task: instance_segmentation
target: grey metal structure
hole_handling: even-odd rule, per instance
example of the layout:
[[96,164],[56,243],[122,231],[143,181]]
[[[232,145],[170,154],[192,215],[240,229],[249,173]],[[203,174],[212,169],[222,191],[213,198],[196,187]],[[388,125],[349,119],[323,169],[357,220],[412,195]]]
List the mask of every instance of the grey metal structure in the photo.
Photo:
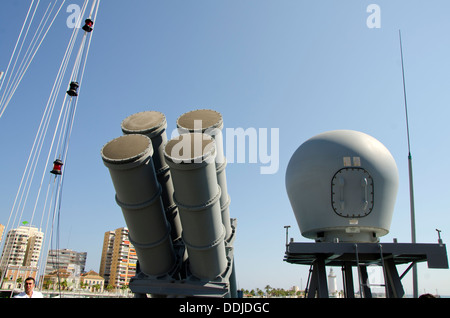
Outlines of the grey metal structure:
[[[444,269],[448,268],[448,262],[445,244],[384,243],[329,243],[325,242],[315,243],[302,243],[292,242],[287,245],[284,261],[292,264],[309,265],[311,269],[307,285],[307,298],[317,297],[322,298],[329,298],[326,273],[326,266],[338,266],[342,268],[345,298],[355,298],[354,282],[352,268],[356,267],[358,271],[358,283],[361,297],[372,298],[371,284],[368,280],[367,266],[372,265],[382,266],[384,277],[384,285],[386,297],[391,298],[401,298],[405,294],[401,280],[416,263],[427,261],[429,268],[439,268]],[[403,273],[399,274],[396,265],[410,264]]]
[[217,177],[217,181],[221,189],[220,204],[222,219],[226,231],[225,240],[227,240],[231,237],[232,231],[230,220],[230,211],[229,213],[230,198],[227,190],[226,169],[227,162],[223,150],[223,136],[222,132],[223,126],[223,120],[221,114],[213,110],[205,109],[201,109],[188,112],[180,116],[177,120],[177,126],[180,133],[194,132],[203,133],[211,136],[214,140],[216,144],[216,155],[215,160]]
[[[129,116],[122,123],[122,130],[125,135],[111,141],[102,148],[102,156],[104,163],[110,170],[111,176],[116,192],[117,202],[122,209],[130,234],[130,239],[135,246],[138,257],[137,275],[130,280],[129,287],[137,297],[145,297],[149,294],[153,297],[237,297],[234,264],[234,243],[236,228],[236,219],[224,218],[222,200],[224,190],[229,203],[226,187],[226,179],[220,177],[223,170],[218,171],[215,161],[218,153],[223,155],[222,142],[205,133],[187,133],[168,141],[165,132],[167,125],[164,114],[154,111],[146,111]],[[158,250],[161,254],[150,254],[148,251],[161,244],[170,247],[165,250]],[[164,231],[167,235],[158,241],[149,242],[149,239]],[[144,210],[150,202],[159,205],[152,212]],[[150,217],[155,214],[158,209],[158,222],[149,223]],[[164,268],[157,271],[153,270],[154,266]],[[135,192],[138,198],[132,197]]]
[[[294,153],[286,170],[286,186],[288,195],[301,232],[304,237],[314,239],[316,243],[286,243],[285,261],[292,264],[309,265],[311,268],[308,280],[308,297],[328,298],[326,266],[342,266],[345,297],[355,297],[352,273],[352,267],[357,267],[361,297],[372,297],[368,280],[367,265],[377,265],[383,268],[386,297],[398,298],[405,296],[401,280],[407,272],[419,262],[427,261],[430,268],[448,268],[446,247],[440,239],[438,244],[380,243],[379,238],[389,232],[392,215],[394,208],[398,184],[398,173],[394,159],[387,149],[376,139],[363,133],[349,130],[340,130],[322,133],[306,141]],[[396,265],[411,263],[404,273],[399,275]]]
[[171,226],[171,236],[174,241],[178,240],[181,236],[182,229],[178,212],[178,208],[173,200],[173,194],[174,190],[170,170],[164,159],[164,147],[167,142],[166,127],[167,129],[167,122],[164,114],[157,111],[145,111],[131,115],[122,121],[121,127],[124,134],[143,134],[150,138],[153,146],[153,153],[152,157],[157,178],[162,187],[162,193],[161,195],[167,219]]
[[175,267],[175,254],[170,236],[170,227],[166,219],[161,198],[161,187],[156,178],[152,158],[153,151],[151,140],[143,135],[125,135],[108,142],[102,149],[101,154],[105,165],[109,170],[116,193],[116,202],[121,208],[129,231],[130,241],[134,246],[140,263],[141,270],[148,275],[155,276],[165,275]]
[[214,140],[210,136],[199,133],[187,133],[169,141],[165,148],[166,161],[169,165],[172,172],[175,192],[174,199],[179,209],[183,227],[183,241],[186,246],[189,257],[189,269],[197,278],[209,280],[214,279],[223,273],[227,266],[225,247],[225,229],[221,219],[220,202],[221,189],[217,182],[214,160],[216,153]]
[[319,241],[362,242],[377,242],[379,238],[389,232],[398,186],[398,173],[396,164],[390,152],[376,139],[366,134],[350,130],[337,130],[322,133],[311,138],[298,147],[290,159],[286,172],[286,188],[289,199],[298,224],[303,236]]

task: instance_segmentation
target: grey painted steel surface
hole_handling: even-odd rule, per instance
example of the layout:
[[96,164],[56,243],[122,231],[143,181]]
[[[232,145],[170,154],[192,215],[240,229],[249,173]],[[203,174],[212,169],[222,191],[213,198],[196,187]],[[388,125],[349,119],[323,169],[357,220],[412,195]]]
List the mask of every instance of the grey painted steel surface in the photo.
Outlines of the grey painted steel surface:
[[[328,242],[310,243],[302,243],[292,242],[287,245],[284,261],[294,264],[310,265],[312,269],[311,279],[307,287],[308,291],[308,297],[328,298],[328,292],[326,278],[326,266],[341,266],[343,271],[343,278],[345,297],[350,299],[355,297],[352,267],[356,267],[359,278],[360,291],[362,291],[362,297],[371,298],[372,296],[368,279],[367,266],[372,265],[381,266],[383,270],[385,291],[388,298],[400,298],[404,296],[404,291],[401,280],[407,273],[413,264],[426,261],[429,268],[435,268],[448,269],[448,258],[445,244],[389,243],[332,243]],[[403,274],[399,275],[396,265],[411,264]]]
[[170,167],[172,175],[174,188],[174,199],[179,209],[183,232],[182,237],[187,249],[189,260],[189,268],[193,275],[201,279],[213,280],[223,273],[227,268],[227,261],[224,241],[225,231],[222,221],[220,206],[221,189],[217,182],[217,176],[214,161],[216,154],[216,146],[213,138],[209,135],[197,133],[187,133],[172,139],[166,144],[164,152],[166,161]]
[[288,246],[284,261],[295,264],[310,265],[318,255],[324,255],[327,265],[333,266],[337,266],[344,262],[349,262],[353,265],[356,265],[355,254],[357,250],[359,254],[359,262],[380,263],[380,247],[384,255],[392,255],[396,265],[405,264],[411,262],[422,262],[426,261],[429,268],[449,268],[447,253],[445,244],[421,243],[329,243],[325,242],[315,243],[311,243],[291,242]]
[[[130,281],[130,287],[135,294],[143,297],[147,294],[172,297],[195,296],[222,297],[237,297],[234,264],[234,244],[236,229],[236,220],[229,218],[228,206],[230,201],[227,191],[225,172],[226,161],[223,155],[222,118],[218,112],[208,111],[195,111],[179,118],[197,119],[199,114],[202,121],[211,123],[201,129],[205,134],[200,133],[188,134],[192,139],[180,137],[167,141],[166,132],[167,123],[164,115],[156,111],[146,111],[134,114],[123,120],[121,126],[124,136],[116,139],[128,138],[133,146],[126,142],[109,147],[109,142],[102,150],[103,161],[109,169],[116,191],[116,201],[121,206],[130,234],[130,239],[135,246],[139,259],[136,274]],[[147,203],[140,203],[145,195],[141,195],[149,185],[153,185],[153,190],[158,189],[160,217],[166,212],[166,222],[154,222],[148,226],[144,225],[150,217],[149,213],[135,213],[147,208]],[[171,243],[169,251],[157,250],[162,254],[150,256],[149,252],[142,249],[165,242]],[[167,231],[165,237],[154,244],[150,243],[149,231],[161,233],[172,227],[172,241]],[[157,264],[167,263],[165,269],[157,273],[149,267],[151,259]],[[174,227],[172,215],[178,218]],[[178,213],[170,213],[170,208],[175,208]],[[118,153],[123,153],[123,158],[119,158]],[[126,165],[135,161],[130,168]],[[135,145],[141,152],[133,148]],[[129,198],[130,202],[123,198]]]
[[[188,265],[188,262],[183,262],[183,266],[180,269],[180,277],[175,273],[169,276],[156,278],[148,276],[138,270],[135,277],[131,278],[129,286],[134,294],[144,298],[146,294],[164,294],[170,297],[207,297],[238,298],[235,273],[233,261],[234,261],[234,249],[229,247],[233,245],[235,237],[234,230],[230,241],[226,242],[226,246],[225,250],[227,254],[228,263],[225,272],[215,279],[206,281],[198,278],[186,271],[185,265]],[[174,244],[176,251],[184,253],[184,249],[178,250],[181,245]],[[236,219],[232,219],[232,228],[236,230]]]
[[389,231],[398,187],[398,172],[396,164],[390,152],[378,140],[364,133],[348,130],[337,130],[320,134],[306,141],[296,150],[291,158],[286,171],[286,185],[287,193],[299,227],[303,236],[319,241],[360,242],[377,242],[380,236],[386,235]]
[[116,202],[121,207],[129,232],[130,242],[134,245],[140,264],[141,270],[148,275],[158,276],[167,274],[175,266],[175,255],[170,234],[170,227],[166,219],[161,198],[161,187],[156,178],[152,157],[153,150],[150,138],[143,135],[136,134],[122,136],[112,140],[102,148],[101,153],[104,164],[109,170],[116,193]]
[[167,137],[166,132],[167,124],[165,116],[163,113],[156,111],[143,111],[129,116],[122,121],[121,127],[124,134],[143,134],[150,138],[152,142],[152,146],[154,151],[152,157],[158,181],[162,187],[162,197],[167,219],[171,226],[171,236],[174,241],[181,237],[182,229],[178,212],[178,209],[173,200],[173,194],[174,190],[170,171],[169,167],[165,161],[164,154],[164,147],[167,142]]
[[130,281],[130,286],[133,292],[140,295],[153,294],[161,293],[164,290],[164,294],[176,297],[214,297],[229,298],[229,286],[227,282],[217,281],[210,281],[206,282],[197,280],[198,281],[186,280],[152,280],[147,277],[136,279],[136,277]]
[[206,109],[198,109],[182,114],[177,120],[177,124],[180,134],[197,132],[198,133],[204,133],[213,137],[216,144],[216,170],[218,183],[221,189],[220,206],[221,206],[222,220],[226,230],[225,241],[230,238],[232,231],[230,223],[230,213],[229,211],[230,199],[227,188],[226,173],[226,158],[223,151],[223,135],[222,131],[223,127],[223,122],[222,115],[217,111]]

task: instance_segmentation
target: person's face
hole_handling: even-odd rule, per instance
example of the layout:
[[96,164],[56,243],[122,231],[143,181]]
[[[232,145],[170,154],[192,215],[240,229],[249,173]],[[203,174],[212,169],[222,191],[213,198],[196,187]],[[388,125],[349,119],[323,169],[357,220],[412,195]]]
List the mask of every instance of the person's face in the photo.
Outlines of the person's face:
[[25,292],[28,293],[32,291],[34,287],[34,282],[31,280],[27,280],[29,281],[25,281]]

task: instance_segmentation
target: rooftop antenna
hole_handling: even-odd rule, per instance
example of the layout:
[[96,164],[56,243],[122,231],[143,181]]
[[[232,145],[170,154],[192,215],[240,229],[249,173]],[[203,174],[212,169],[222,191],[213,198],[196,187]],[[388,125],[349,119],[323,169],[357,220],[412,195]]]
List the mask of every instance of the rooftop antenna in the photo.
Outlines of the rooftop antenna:
[[[412,163],[411,149],[410,145],[409,124],[407,104],[406,91],[405,79],[403,57],[402,42],[401,35],[401,31],[399,30],[400,51],[401,55],[402,72],[403,84],[404,100],[406,119],[407,136],[408,148],[408,159],[409,177],[410,199],[410,204],[411,226],[411,237],[412,243],[416,243],[415,217],[414,196],[413,182]],[[412,268],[413,272],[413,297],[418,298],[417,268],[417,266],[415,263]]]

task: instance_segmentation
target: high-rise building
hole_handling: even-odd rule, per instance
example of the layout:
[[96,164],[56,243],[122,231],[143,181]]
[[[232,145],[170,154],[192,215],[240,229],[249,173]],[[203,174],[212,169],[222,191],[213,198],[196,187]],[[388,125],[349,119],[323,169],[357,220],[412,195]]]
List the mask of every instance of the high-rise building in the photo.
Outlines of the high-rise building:
[[101,258],[100,264],[99,275],[105,278],[105,283],[108,284],[109,280],[113,250],[115,234],[114,235],[115,231],[107,231],[109,232],[105,232]]
[[11,229],[7,234],[0,261],[0,269],[3,274],[3,288],[5,288],[5,283],[9,282],[8,288],[12,287],[11,282],[15,282],[21,277],[23,282],[28,276],[36,277],[38,263],[43,240],[43,233],[37,228],[29,226],[20,226],[19,228]]
[[43,232],[39,231],[37,228],[29,226],[20,226],[19,228],[10,230],[7,234],[0,262],[0,269],[3,269],[7,266],[18,266],[37,267],[41,249],[43,240]]
[[2,241],[4,229],[4,225],[0,224],[0,243]]
[[128,285],[130,278],[136,274],[136,268],[137,258],[135,250],[128,237],[128,228],[124,227],[123,228],[119,228],[113,231],[109,231],[105,233],[100,266],[99,275],[105,278],[105,286],[110,285],[114,287],[119,288],[125,285]]
[[74,271],[74,275],[78,276],[85,271],[87,252],[78,252],[68,249],[60,249],[56,250],[50,250],[48,253],[47,261],[45,270],[45,274],[48,274],[56,270],[64,269],[67,270],[70,268]]

